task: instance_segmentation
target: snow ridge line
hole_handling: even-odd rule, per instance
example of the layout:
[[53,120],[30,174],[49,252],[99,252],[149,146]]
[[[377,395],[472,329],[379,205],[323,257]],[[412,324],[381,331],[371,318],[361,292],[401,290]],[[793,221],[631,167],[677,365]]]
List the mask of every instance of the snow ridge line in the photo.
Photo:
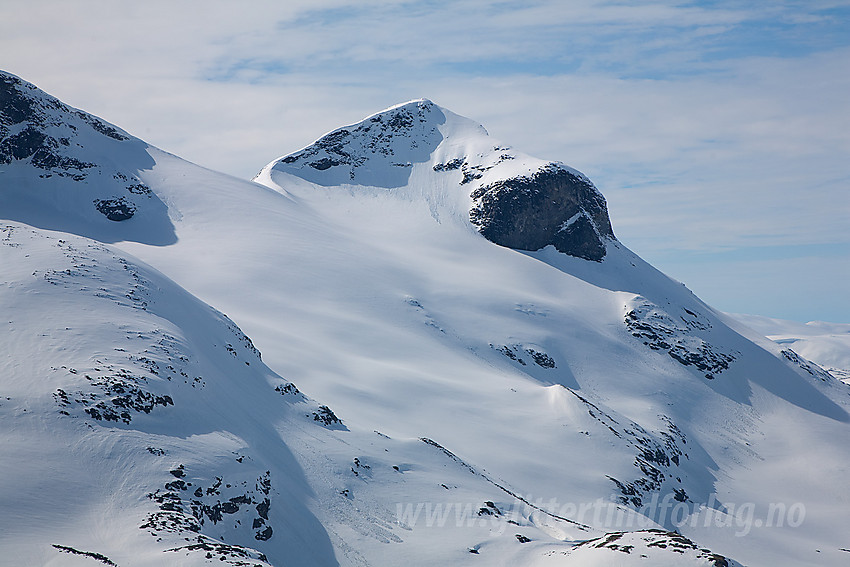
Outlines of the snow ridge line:
[[576,521],[550,512],[536,505],[493,480],[485,474],[476,472],[471,466],[446,448],[431,439],[422,437],[420,440],[427,444],[439,449],[446,455],[459,464],[468,470],[473,474],[482,478],[486,481],[515,499],[530,507],[547,515],[555,519],[567,522],[585,531],[592,529],[591,527]]

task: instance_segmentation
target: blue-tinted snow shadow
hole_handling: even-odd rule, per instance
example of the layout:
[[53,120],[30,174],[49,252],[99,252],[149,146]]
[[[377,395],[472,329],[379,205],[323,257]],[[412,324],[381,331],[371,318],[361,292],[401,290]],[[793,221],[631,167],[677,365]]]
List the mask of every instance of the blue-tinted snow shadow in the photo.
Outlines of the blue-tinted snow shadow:
[[32,199],[20,199],[0,191],[0,218],[23,223],[35,228],[67,233],[88,238],[109,244],[124,241],[129,241],[156,246],[166,246],[176,243],[178,239],[175,228],[169,217],[167,207],[157,196],[151,196],[144,199],[144,209],[129,219],[121,221],[111,221],[102,215],[92,206],[92,213],[87,217],[63,211]]
[[[165,246],[177,243],[178,237],[167,206],[151,188],[138,181],[136,173],[151,169],[157,164],[149,152],[149,146],[140,141],[125,141],[115,149],[117,157],[102,158],[100,163],[68,171],[39,167],[26,160],[16,160],[8,165],[0,167],[0,219],[21,222],[36,228],[72,234],[107,243],[130,241],[156,246]],[[106,214],[115,215],[124,220],[110,220]]]

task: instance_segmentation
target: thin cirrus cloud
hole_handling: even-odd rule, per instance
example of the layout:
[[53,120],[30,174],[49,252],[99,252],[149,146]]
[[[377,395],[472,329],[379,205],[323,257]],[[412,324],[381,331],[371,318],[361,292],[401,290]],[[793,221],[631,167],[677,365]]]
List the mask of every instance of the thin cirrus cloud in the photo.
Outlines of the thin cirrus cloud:
[[234,33],[226,42],[236,55],[248,50],[253,55],[241,61],[223,53],[219,64],[225,67],[246,64],[269,69],[306,70],[318,64],[347,69],[379,63],[391,66],[413,66],[419,70],[444,71],[443,65],[476,64],[473,72],[480,74],[482,69],[503,75],[543,59],[549,66],[548,73],[580,65],[585,71],[606,70],[628,75],[690,73],[703,68],[710,61],[740,56],[741,52],[757,55],[789,53],[799,55],[802,51],[827,48],[841,43],[842,22],[829,7],[812,3],[806,15],[781,2],[754,10],[726,9],[716,6],[647,4],[639,5],[604,2],[537,2],[521,3],[468,1],[464,2],[381,2],[329,8],[316,7],[277,21],[273,32],[256,41]]
[[[308,144],[324,132],[401,101],[424,97],[485,124],[493,136],[539,157],[564,161],[588,174],[606,195],[618,238],[722,310],[756,311],[778,317],[850,321],[850,307],[834,287],[807,283],[813,272],[848,279],[850,115],[850,36],[850,1],[782,1],[754,4],[732,0],[640,3],[596,0],[483,1],[331,0],[177,3],[155,0],[141,4],[35,0],[6,8],[0,27],[4,67],[76,106],[99,115],[158,146],[206,166],[247,178],[270,160]],[[805,290],[817,290],[796,310],[784,289]],[[718,274],[736,281],[723,286]]]

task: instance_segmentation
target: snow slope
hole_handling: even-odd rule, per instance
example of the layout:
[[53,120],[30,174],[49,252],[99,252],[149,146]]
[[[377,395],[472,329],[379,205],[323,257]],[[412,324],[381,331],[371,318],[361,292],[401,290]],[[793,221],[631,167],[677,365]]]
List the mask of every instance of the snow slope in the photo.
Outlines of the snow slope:
[[[556,565],[732,565],[718,553],[748,564],[841,565],[847,560],[848,387],[710,307],[636,256],[613,237],[601,195],[578,171],[533,159],[489,138],[481,127],[427,101],[413,101],[368,118],[263,168],[255,184],[203,169],[127,136],[131,153],[104,151],[110,167],[150,189],[151,215],[111,221],[95,204],[104,185],[89,178],[54,186],[29,155],[1,164],[4,229],[3,313],[9,313],[8,353],[0,385],[5,477],[17,479],[0,494],[3,509],[41,511],[0,519],[0,545],[20,561],[93,561],[54,545],[102,554],[118,565],[199,564],[209,560],[331,565],[453,564]],[[537,197],[552,194],[551,172],[570,186],[548,245],[533,250],[497,245],[501,238],[484,227],[556,222]],[[140,410],[110,421],[91,413],[137,387]],[[78,115],[25,86],[37,110],[62,125]],[[119,387],[93,376],[97,367],[127,383]],[[74,498],[66,498],[62,475],[74,480]],[[80,141],[101,135],[78,125]],[[55,501],[67,507],[51,515]]]

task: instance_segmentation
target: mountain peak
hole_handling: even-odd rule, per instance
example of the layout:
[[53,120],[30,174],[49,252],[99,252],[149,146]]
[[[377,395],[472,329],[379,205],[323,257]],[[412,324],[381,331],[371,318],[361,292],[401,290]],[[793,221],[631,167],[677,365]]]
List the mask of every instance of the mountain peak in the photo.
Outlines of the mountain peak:
[[394,110],[405,107],[410,108],[427,108],[437,106],[430,99],[424,98],[420,98],[418,99],[414,99],[391,106],[375,114],[376,115],[385,114]]
[[614,239],[604,197],[583,174],[560,163],[540,160],[515,151],[492,140],[483,126],[439,106],[427,99],[418,99],[390,107],[355,124],[333,130],[306,148],[278,159],[267,166],[255,180],[271,185],[286,186],[286,174],[298,177],[320,186],[357,185],[396,189],[416,184],[419,195],[454,186],[466,202],[464,214],[485,238],[501,246],[532,251],[551,245],[561,252],[588,260],[601,261],[606,254],[606,241]]
[[412,164],[427,161],[430,155],[443,139],[438,127],[446,121],[445,115],[439,107],[427,99],[420,99],[394,106],[372,115],[357,123],[333,130],[302,150],[283,157],[272,164],[274,171],[289,173],[322,186],[353,184],[387,187],[397,187],[406,185]]

